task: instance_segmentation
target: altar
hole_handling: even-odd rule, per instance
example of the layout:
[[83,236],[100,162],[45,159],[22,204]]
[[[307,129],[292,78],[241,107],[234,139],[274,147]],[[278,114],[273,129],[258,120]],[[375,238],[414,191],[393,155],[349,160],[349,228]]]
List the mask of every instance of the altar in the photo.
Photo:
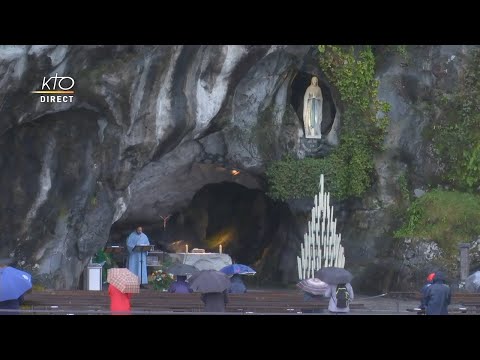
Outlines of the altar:
[[182,263],[193,266],[200,270],[208,270],[212,269],[218,271],[224,267],[232,264],[232,259],[228,254],[222,253],[172,253],[168,254],[173,261]]
[[218,271],[224,267],[232,264],[232,258],[228,254],[222,253],[207,253],[209,252],[201,253],[179,253],[149,252],[147,259],[147,266],[159,266],[161,262],[165,262],[168,257],[173,262],[182,263],[193,266],[200,270],[208,270],[212,269]]

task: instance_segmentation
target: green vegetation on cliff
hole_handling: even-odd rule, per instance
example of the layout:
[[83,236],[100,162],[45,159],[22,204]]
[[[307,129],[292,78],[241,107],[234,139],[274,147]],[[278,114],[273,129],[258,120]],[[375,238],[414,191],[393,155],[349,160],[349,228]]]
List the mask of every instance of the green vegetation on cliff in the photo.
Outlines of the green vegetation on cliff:
[[340,135],[340,144],[333,152],[324,158],[318,159],[306,159],[302,160],[289,158],[271,163],[266,172],[269,184],[269,194],[272,198],[284,200],[295,198],[309,197],[318,192],[318,181],[320,173],[324,173],[329,184],[329,190],[335,198],[340,199],[361,195],[367,190],[371,183],[374,168],[373,159],[375,153],[381,150],[388,122],[389,105],[378,100],[378,82],[375,78],[375,59],[370,45],[359,49],[352,46],[345,47],[341,46],[322,45],[318,47],[320,66],[330,83],[339,93],[341,102],[340,106],[342,111],[342,127]]
[[452,191],[433,190],[427,193],[413,202],[407,212],[407,220],[403,226],[395,234],[396,237],[404,237],[419,238],[434,241],[439,245],[439,247],[448,253],[457,253],[457,245],[461,242],[468,242],[474,239],[480,232],[480,197],[476,195]]
[[[313,196],[318,192],[320,173],[329,174],[333,172],[327,167],[331,164],[324,159],[318,159],[308,158],[300,160],[289,157],[281,161],[274,161],[267,170],[267,176],[270,182],[269,187],[269,194],[272,198],[281,199],[296,199],[308,196]],[[331,179],[327,174],[325,179],[327,188],[331,191]]]
[[434,147],[444,167],[443,176],[443,181],[448,183],[453,188],[461,191],[472,192],[479,188],[480,184],[480,77],[480,50],[475,49],[468,53],[467,64],[465,70],[451,94],[439,94],[436,98],[435,104],[438,108],[440,114],[426,131],[426,135],[431,138]]
[[452,191],[433,190],[413,202],[408,209],[403,226],[395,233],[396,237],[412,237],[436,242],[446,255],[452,257],[458,254],[457,244],[461,242],[470,242],[480,235],[480,196],[472,194],[480,187],[480,50],[474,49],[467,54],[465,67],[453,87],[449,87],[446,91],[435,90],[431,114],[433,118],[431,122],[424,132],[425,137],[432,142],[435,153],[442,165],[440,182],[449,187]]

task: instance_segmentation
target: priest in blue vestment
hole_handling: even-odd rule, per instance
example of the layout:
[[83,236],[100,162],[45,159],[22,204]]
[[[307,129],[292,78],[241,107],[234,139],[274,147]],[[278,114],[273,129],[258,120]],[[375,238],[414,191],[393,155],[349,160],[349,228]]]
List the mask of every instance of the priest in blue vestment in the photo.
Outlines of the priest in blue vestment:
[[129,253],[128,264],[128,269],[137,275],[141,280],[140,285],[148,284],[147,267],[146,256],[147,258],[147,252],[138,252],[133,250],[136,245],[150,245],[148,237],[144,234],[141,226],[138,226],[135,231],[130,234],[127,240],[127,248]]

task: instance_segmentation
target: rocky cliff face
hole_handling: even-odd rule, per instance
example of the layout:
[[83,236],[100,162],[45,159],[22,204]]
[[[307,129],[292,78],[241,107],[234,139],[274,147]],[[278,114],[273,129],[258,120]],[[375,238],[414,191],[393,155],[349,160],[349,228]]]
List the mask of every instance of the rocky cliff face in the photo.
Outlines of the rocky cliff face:
[[[330,89],[314,59],[313,46],[44,46],[0,46],[0,183],[3,191],[0,197],[0,255],[11,257],[49,286],[77,288],[80,275],[91,256],[107,242],[112,223],[126,221],[158,222],[160,216],[184,210],[203,185],[228,181],[256,190],[265,190],[263,174],[266,162],[279,158],[288,151],[301,156],[325,153],[337,144],[341,123],[334,89]],[[384,154],[377,158],[378,179],[365,199],[337,205],[348,260],[358,271],[357,284],[378,290],[378,283],[392,284],[387,270],[375,279],[368,274],[391,263],[402,264],[397,255],[392,255],[391,231],[396,225],[391,209],[399,197],[398,176],[408,168],[414,187],[422,188],[436,172],[437,165],[420,133],[432,116],[425,108],[433,89],[441,89],[458,80],[467,46],[417,46],[412,48],[407,67],[397,55],[386,59],[379,69],[380,97],[392,104],[392,120]],[[305,141],[297,104],[312,75],[319,76],[324,94],[328,94],[325,137],[314,144]],[[304,227],[292,206],[286,213],[281,227],[286,229],[270,252],[275,255],[266,269],[281,268],[283,281],[295,280],[297,249]],[[41,88],[43,77],[69,76],[75,80],[73,102],[41,102],[40,95],[30,93]],[[241,170],[239,176],[232,176],[231,169]]]
[[[0,50],[1,89],[0,94],[0,113],[1,183],[6,191],[2,195],[0,224],[3,230],[0,252],[13,257],[53,286],[70,288],[77,286],[80,273],[92,255],[106,243],[111,225],[119,219],[158,221],[160,215],[169,214],[186,206],[197,190],[206,184],[232,180],[229,168],[241,168],[243,173],[233,181],[251,188],[262,188],[261,175],[268,150],[274,150],[268,156],[281,157],[283,147],[295,148],[299,142],[303,124],[287,115],[289,84],[302,67],[310,50],[308,46],[3,46]],[[39,94],[30,94],[34,90],[40,90],[44,76],[69,76],[75,80],[73,102],[41,102]],[[255,131],[260,117],[269,128],[263,132],[267,149],[257,145],[263,140]]]
[[[445,93],[461,81],[461,76],[466,64],[466,56],[472,47],[458,45],[446,46],[408,46],[408,61],[399,56],[390,56],[384,59],[378,70],[378,78],[380,82],[379,97],[391,104],[391,121],[385,143],[385,151],[376,158],[377,179],[370,192],[363,198],[340,205],[344,239],[347,256],[354,268],[357,276],[357,284],[366,291],[377,292],[395,289],[418,289],[425,280],[425,276],[430,272],[440,268],[449,270],[449,278],[455,282],[458,278],[458,264],[443,264],[440,251],[434,244],[393,238],[393,231],[399,228],[398,208],[408,190],[410,197],[421,196],[427,189],[428,184],[437,183],[442,165],[434,155],[432,145],[426,138],[423,130],[441,114],[431,105],[435,96]],[[402,177],[409,190],[402,188]]]

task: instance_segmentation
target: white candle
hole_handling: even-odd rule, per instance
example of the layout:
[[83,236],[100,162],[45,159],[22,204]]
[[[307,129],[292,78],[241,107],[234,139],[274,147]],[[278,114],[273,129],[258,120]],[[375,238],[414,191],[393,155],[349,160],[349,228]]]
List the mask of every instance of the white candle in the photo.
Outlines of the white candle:
[[185,252],[188,253],[188,245],[186,245],[185,248]]
[[297,256],[297,260],[298,272],[298,276],[300,280],[304,280],[302,278],[301,263],[301,260],[299,256]]
[[222,245],[219,245],[219,253],[222,253]]

